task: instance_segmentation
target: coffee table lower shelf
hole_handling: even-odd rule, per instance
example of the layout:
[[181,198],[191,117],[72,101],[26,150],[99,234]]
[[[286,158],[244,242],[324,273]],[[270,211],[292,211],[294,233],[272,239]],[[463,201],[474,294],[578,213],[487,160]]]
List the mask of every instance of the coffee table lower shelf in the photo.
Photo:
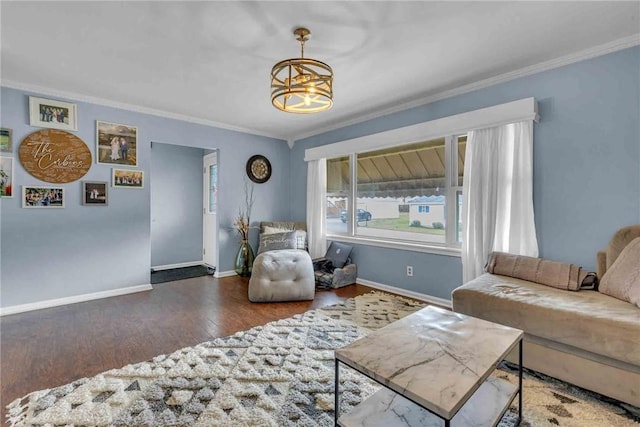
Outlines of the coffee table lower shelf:
[[[369,427],[410,426],[439,427],[444,425],[443,419],[389,389],[383,387],[382,389],[360,404],[350,412],[340,417],[338,421],[338,426],[347,427],[365,426]],[[451,426],[467,426],[471,425],[486,426],[496,426],[499,422],[518,393],[518,386],[500,378],[489,377],[468,400],[451,421]]]

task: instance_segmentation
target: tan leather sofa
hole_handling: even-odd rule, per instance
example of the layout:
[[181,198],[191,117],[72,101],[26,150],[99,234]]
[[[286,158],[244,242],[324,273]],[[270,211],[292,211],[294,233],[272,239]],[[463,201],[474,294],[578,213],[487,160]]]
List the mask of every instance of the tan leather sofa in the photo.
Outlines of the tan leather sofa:
[[[568,291],[510,277],[495,275],[487,273],[454,290],[452,296],[454,311],[524,330],[524,366],[579,386],[636,406],[640,406],[640,308],[634,305],[593,290]],[[618,231],[605,252],[599,255],[599,278],[613,262],[624,246],[636,237],[640,237],[640,226],[632,226]],[[510,360],[517,360],[517,350],[511,355]]]

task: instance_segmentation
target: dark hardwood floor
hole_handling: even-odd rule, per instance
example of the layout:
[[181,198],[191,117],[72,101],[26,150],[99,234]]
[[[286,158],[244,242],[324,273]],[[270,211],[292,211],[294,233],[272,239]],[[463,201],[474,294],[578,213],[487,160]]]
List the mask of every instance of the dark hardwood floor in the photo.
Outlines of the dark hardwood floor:
[[154,285],[154,289],[150,291],[7,316],[0,318],[0,401],[4,423],[7,403],[30,392],[62,385],[83,377],[90,377],[107,370],[150,359],[155,356],[220,337],[319,307],[336,303],[347,298],[369,292],[371,288],[359,284],[331,291],[318,291],[314,301],[275,303],[250,303],[247,298],[248,279],[233,277],[218,279],[207,276]]

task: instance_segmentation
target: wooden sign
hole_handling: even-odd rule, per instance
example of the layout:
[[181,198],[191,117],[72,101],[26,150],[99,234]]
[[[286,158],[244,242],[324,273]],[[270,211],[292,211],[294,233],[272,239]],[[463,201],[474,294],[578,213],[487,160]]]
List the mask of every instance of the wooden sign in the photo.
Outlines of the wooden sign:
[[88,172],[92,164],[92,155],[87,145],[75,135],[62,130],[52,129],[45,129],[34,132],[23,139],[19,148],[19,159],[24,168],[33,176],[43,181],[53,183],[66,183],[78,180]]

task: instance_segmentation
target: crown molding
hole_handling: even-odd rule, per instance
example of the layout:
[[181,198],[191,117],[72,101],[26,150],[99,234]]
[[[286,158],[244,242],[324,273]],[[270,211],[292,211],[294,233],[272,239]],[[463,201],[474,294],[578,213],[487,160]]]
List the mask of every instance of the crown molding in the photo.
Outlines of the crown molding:
[[405,103],[397,104],[391,107],[379,109],[344,121],[334,122],[330,125],[321,127],[289,138],[252,129],[185,115],[127,103],[118,102],[102,98],[4,79],[0,81],[1,86],[54,97],[63,98],[162,117],[238,132],[282,140],[291,148],[299,140],[395,113],[409,109],[513,80],[519,78],[550,70],[632,47],[640,45],[640,33],[557,58],[452,89],[421,97]]
[[61,90],[4,79],[1,80],[0,86],[39,94],[59,98],[63,98],[75,101],[88,103],[135,112],[172,119],[238,132],[282,140],[289,143],[280,136],[257,131],[253,129],[237,126],[200,118],[142,106],[109,100],[104,98],[96,97],[68,91]]
[[558,68],[575,63],[601,56],[635,46],[640,45],[640,33],[567,55],[509,72],[438,93],[421,97],[405,103],[396,104],[391,107],[373,111],[367,114],[361,115],[350,120],[335,122],[330,125],[298,135],[293,138],[294,142],[313,136],[360,123],[445,99],[482,89],[519,78]]

